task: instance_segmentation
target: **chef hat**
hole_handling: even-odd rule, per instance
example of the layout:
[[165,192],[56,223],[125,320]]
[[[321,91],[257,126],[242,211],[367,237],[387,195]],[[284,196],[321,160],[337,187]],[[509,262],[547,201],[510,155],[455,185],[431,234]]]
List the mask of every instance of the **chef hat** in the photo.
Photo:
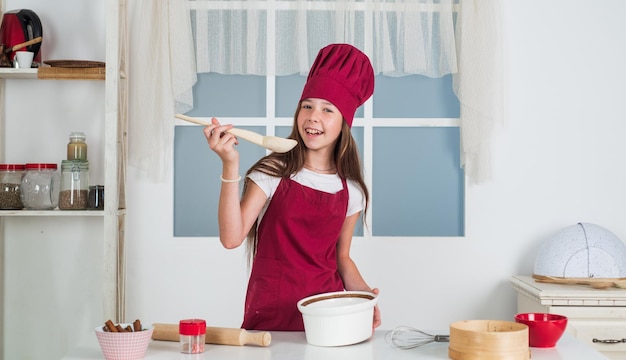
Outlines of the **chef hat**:
[[302,93],[300,100],[308,98],[320,98],[328,101],[338,108],[346,122],[351,127],[356,109],[360,106],[374,93],[374,73],[368,57],[361,51],[349,44],[331,44],[320,50],[312,66]]

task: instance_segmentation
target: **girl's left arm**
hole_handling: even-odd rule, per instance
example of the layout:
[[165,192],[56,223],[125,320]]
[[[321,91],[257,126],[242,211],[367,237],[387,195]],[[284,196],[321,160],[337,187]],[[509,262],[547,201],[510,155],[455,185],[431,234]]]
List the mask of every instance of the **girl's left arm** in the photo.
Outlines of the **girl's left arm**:
[[[350,256],[350,250],[353,233],[356,223],[359,219],[361,213],[359,212],[350,216],[346,217],[343,225],[337,247],[337,258],[338,270],[344,284],[346,290],[353,291],[369,291],[378,294],[379,290],[376,288],[371,288],[365,281],[361,275],[356,265]],[[379,309],[377,305],[374,310],[373,328],[377,328],[381,323],[381,317]]]

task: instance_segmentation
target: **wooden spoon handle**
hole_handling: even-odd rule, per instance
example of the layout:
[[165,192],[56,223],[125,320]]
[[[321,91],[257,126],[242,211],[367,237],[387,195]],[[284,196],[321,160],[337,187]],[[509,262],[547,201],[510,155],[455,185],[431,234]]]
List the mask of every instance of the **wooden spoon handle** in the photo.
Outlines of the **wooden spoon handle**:
[[42,36],[38,37],[22,43],[14,45],[11,49],[12,51],[16,51],[27,46],[29,46],[38,43],[42,41]]
[[[263,136],[254,132],[248,130],[233,128],[227,131],[238,137],[240,137],[253,143],[262,146],[264,146],[263,140]],[[210,124],[204,121],[191,117],[181,114],[176,114],[175,117],[179,119],[183,120],[200,125],[204,126],[208,126],[212,124]]]
[[182,120],[200,125],[207,126],[211,125],[210,123],[200,120],[196,118],[191,117],[181,114],[176,114],[175,117]]

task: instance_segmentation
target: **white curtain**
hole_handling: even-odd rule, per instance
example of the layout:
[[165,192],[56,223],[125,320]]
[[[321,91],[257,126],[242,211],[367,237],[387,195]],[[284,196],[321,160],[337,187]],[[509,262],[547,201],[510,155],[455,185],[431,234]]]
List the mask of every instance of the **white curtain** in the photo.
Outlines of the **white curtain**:
[[[346,0],[327,1],[305,0],[267,2],[263,1],[226,1],[196,0],[191,2],[198,72],[215,72],[225,74],[288,75],[297,73],[306,75],[319,49],[331,43],[350,43],[364,51],[370,56],[376,73],[392,76],[419,74],[435,77],[457,72],[454,25],[455,10],[459,7],[453,0],[372,0],[361,2]],[[268,40],[268,36],[275,36],[275,40]]]
[[[358,47],[370,57],[376,74],[395,76],[419,74],[434,78],[453,73],[455,91],[461,103],[461,160],[470,181],[478,183],[491,179],[491,141],[496,123],[502,119],[500,16],[499,0],[334,0],[219,1],[215,0],[138,0],[131,2],[136,8],[131,23],[131,66],[130,83],[138,82],[131,90],[131,109],[129,141],[130,164],[142,167],[153,174],[161,170],[165,160],[162,150],[172,142],[173,114],[192,107],[191,89],[196,73],[213,72],[225,74],[274,75],[306,74],[319,49],[330,43],[345,42]],[[276,38],[268,40],[268,33]]]
[[189,13],[187,0],[133,0],[127,2],[129,23],[127,24],[129,32],[129,67],[128,71],[129,99],[128,151],[129,157],[129,164],[142,170],[151,179],[157,182],[163,182],[169,174],[167,163],[171,157],[173,145],[174,123],[174,114],[186,112],[193,108],[193,99],[192,88],[197,79],[193,53],[194,53]]
[[457,22],[456,35],[457,57],[459,61],[459,68],[457,73],[453,75],[453,88],[460,102],[461,162],[470,183],[482,183],[492,180],[494,176],[492,157],[495,150],[493,144],[497,130],[504,124],[504,109],[506,101],[505,96],[503,68],[501,8],[499,0],[461,0],[462,5]]

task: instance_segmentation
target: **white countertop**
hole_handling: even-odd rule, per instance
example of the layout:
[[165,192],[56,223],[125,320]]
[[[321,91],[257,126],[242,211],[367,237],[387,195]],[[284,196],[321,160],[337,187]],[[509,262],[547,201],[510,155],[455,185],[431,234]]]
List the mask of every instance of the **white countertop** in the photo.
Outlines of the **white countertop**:
[[[151,341],[145,359],[150,360],[166,359],[191,360],[253,359],[272,360],[291,360],[295,359],[316,360],[362,360],[385,359],[410,360],[421,359],[425,360],[448,359],[448,343],[433,343],[417,348],[406,350],[397,349],[388,344],[385,339],[386,330],[378,330],[372,339],[362,343],[343,347],[318,347],[307,344],[304,332],[271,332],[272,338],[271,345],[267,347],[247,346],[234,346],[206,344],[205,351],[201,354],[188,355],[179,353],[178,342]],[[555,348],[547,349],[531,348],[531,360],[594,360],[607,359],[604,355],[592,349],[569,334],[564,334]],[[94,333],[92,346],[88,348],[77,349],[76,353],[63,358],[67,360],[87,360],[104,358],[100,350]]]

